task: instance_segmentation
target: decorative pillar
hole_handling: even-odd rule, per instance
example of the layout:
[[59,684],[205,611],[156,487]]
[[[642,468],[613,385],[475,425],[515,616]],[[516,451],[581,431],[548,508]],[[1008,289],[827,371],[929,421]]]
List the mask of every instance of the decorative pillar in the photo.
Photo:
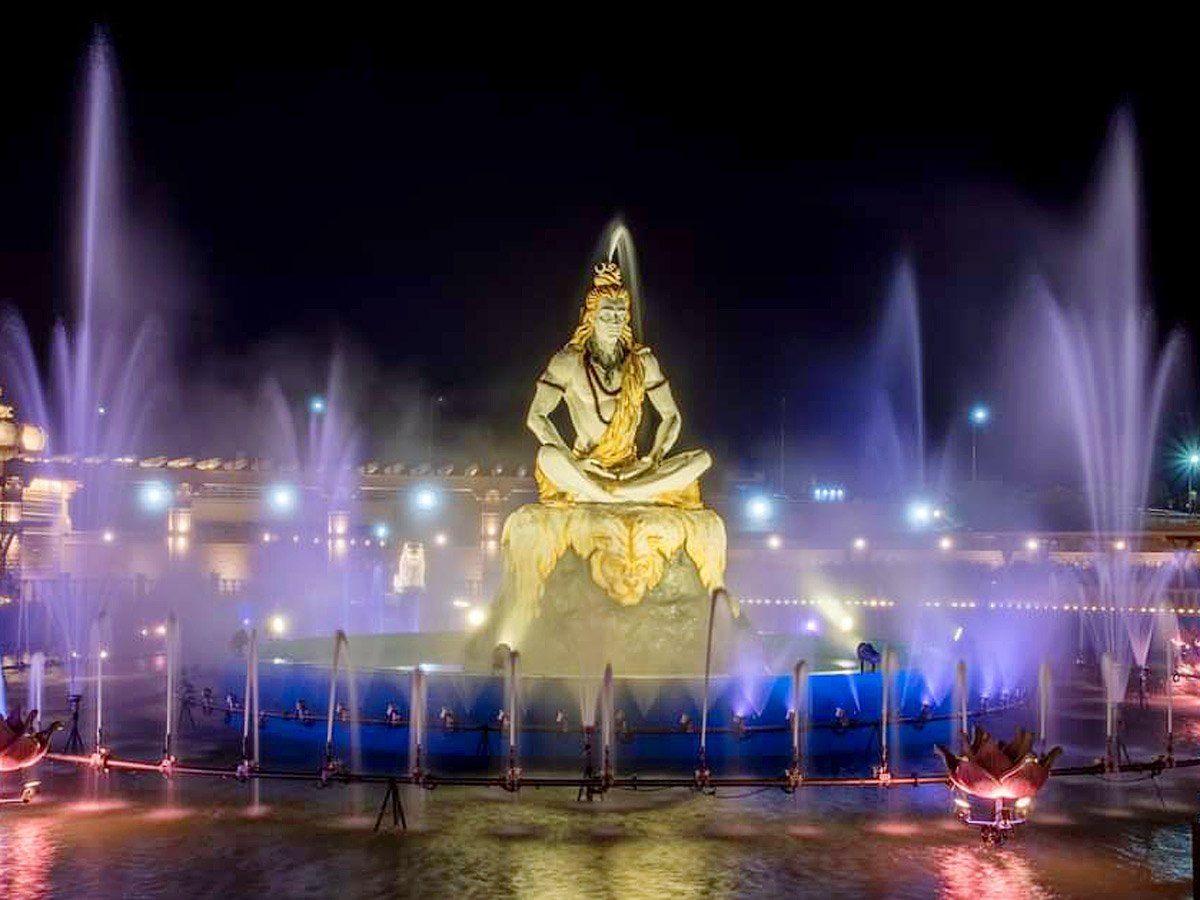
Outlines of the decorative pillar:
[[481,499],[480,566],[480,590],[485,595],[493,594],[498,586],[500,579],[500,543],[502,531],[502,495],[498,489],[493,488],[485,491]]
[[[21,486],[18,477],[9,477],[4,479],[0,495],[0,579],[4,579],[9,573],[18,571],[20,559],[20,533],[22,515]],[[0,583],[0,593],[4,586]]]
[[192,538],[193,526],[190,485],[186,482],[178,485],[172,504],[168,510],[167,519],[168,544],[169,558],[175,561],[186,556]]
[[337,509],[328,511],[327,518],[327,528],[329,556],[331,560],[341,560],[346,556],[347,548],[347,537],[349,532],[350,516],[348,511]]

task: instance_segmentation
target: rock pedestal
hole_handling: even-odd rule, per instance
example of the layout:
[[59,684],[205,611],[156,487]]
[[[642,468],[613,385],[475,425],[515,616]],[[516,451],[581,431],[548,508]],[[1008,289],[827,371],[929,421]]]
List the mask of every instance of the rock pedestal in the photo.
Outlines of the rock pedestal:
[[[618,675],[696,675],[703,672],[711,592],[723,585],[727,541],[722,520],[711,510],[635,504],[583,504],[559,507],[534,503],[517,509],[506,521],[503,536],[503,582],[487,623],[471,644],[472,663],[490,660],[493,649],[502,643],[521,652],[524,672],[554,675],[596,677],[610,661]],[[735,602],[719,604],[714,645],[714,671],[725,669],[734,643],[730,636],[750,631]]]

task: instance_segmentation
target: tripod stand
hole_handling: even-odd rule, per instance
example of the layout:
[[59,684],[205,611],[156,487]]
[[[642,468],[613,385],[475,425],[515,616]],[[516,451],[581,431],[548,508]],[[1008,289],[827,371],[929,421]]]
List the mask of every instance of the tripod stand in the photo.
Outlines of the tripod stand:
[[71,713],[71,727],[64,750],[65,753],[81,753],[85,752],[85,746],[79,731],[79,723],[80,709],[83,699],[81,694],[71,694],[68,699]]

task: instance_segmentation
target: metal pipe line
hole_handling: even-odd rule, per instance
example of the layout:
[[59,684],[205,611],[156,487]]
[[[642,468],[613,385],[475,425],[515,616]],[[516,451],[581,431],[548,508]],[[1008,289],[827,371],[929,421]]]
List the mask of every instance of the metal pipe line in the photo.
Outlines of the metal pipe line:
[[[436,775],[388,774],[251,769],[175,765],[109,758],[100,761],[91,756],[49,753],[45,758],[52,761],[117,771],[152,773],[174,776],[215,777],[240,780],[307,781],[318,780],[324,783],[353,784],[402,784],[433,788],[441,786],[468,786],[513,788],[508,775]],[[798,787],[915,787],[949,783],[946,774],[924,773],[881,777],[806,777],[801,779],[709,776],[702,787],[778,788],[788,791]],[[697,779],[678,776],[598,776],[521,776],[517,787],[540,787],[587,788],[602,792],[606,787],[636,790],[640,788],[697,788]],[[1163,774],[1173,768],[1200,767],[1200,756],[1168,764],[1164,757],[1149,761],[1124,763],[1116,767],[1115,772]],[[1091,765],[1053,769],[1050,774],[1055,777],[1095,776],[1110,773],[1103,761]]]

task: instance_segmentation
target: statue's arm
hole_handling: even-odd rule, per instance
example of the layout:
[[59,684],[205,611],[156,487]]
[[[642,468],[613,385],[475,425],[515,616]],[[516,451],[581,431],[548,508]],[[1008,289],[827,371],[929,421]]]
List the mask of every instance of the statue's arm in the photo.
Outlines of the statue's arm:
[[541,445],[557,447],[565,452],[569,452],[568,446],[551,420],[550,416],[562,400],[569,377],[569,373],[560,354],[554,357],[537,383],[535,393],[527,414],[526,425],[537,438]]
[[643,360],[648,397],[661,418],[648,456],[655,464],[667,455],[678,440],[682,423],[681,414],[672,394],[669,382],[666,379],[656,358],[652,353],[646,351]]

